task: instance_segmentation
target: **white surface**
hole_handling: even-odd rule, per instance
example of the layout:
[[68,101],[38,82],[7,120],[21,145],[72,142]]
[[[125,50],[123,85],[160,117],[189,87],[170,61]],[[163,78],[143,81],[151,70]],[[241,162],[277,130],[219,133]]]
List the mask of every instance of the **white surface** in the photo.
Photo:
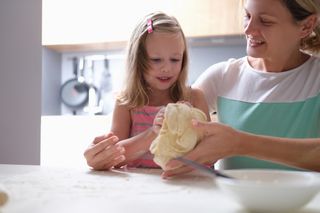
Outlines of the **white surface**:
[[217,179],[217,185],[224,191],[245,207],[250,210],[260,212],[291,212],[300,208],[301,208],[313,199],[320,190],[320,176],[318,173],[294,171],[261,170],[243,169],[245,170],[226,170],[225,173],[237,179],[233,180],[222,178]]
[[[230,197],[219,190],[216,186],[214,180],[210,177],[197,174],[196,173],[170,180],[163,180],[160,176],[161,170],[134,169],[130,170],[122,170],[103,172],[92,171],[88,169],[71,169],[49,168],[37,166],[0,165],[0,184],[4,185],[9,194],[9,202],[0,211],[2,213],[18,213],[22,212],[43,213],[60,212],[58,213],[71,212],[83,213],[94,212],[140,212],[182,212],[186,213],[191,212],[243,213],[247,212],[243,208]],[[299,213],[313,213],[320,212],[320,197],[318,196]]]
[[96,136],[104,134],[108,132],[110,128],[112,115],[91,116],[42,116],[41,121],[41,166],[60,167],[83,167],[87,168],[86,162],[83,156],[83,153]]

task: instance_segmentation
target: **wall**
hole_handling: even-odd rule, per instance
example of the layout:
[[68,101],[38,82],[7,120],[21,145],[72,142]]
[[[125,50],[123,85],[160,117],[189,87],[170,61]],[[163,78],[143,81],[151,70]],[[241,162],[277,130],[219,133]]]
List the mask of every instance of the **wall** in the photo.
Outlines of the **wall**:
[[[47,112],[49,116],[42,116],[41,145],[41,165],[46,166],[71,167],[88,167],[83,156],[84,150],[95,137],[109,131],[111,120],[111,112],[114,102],[112,93],[107,92],[104,98],[104,113],[109,115],[89,116],[81,116],[82,112],[78,112],[77,116],[67,116],[73,112],[61,103],[56,95],[60,89],[61,84],[71,78],[75,77],[73,73],[72,61],[73,57],[82,57],[90,55],[102,55],[108,58],[109,62],[108,69],[112,77],[111,81],[104,81],[102,77],[104,70],[103,61],[100,60],[95,63],[95,73],[98,77],[94,82],[97,86],[107,82],[105,90],[109,91],[109,85],[114,92],[120,89],[124,72],[124,50],[113,50],[115,51],[91,52],[72,52],[60,54],[53,51],[44,52],[44,80],[43,86],[45,98],[51,97],[47,100],[54,103],[52,104],[44,103],[43,107],[48,107],[42,111]],[[207,68],[213,64],[227,59],[232,57],[237,58],[245,55],[245,42],[243,38],[232,42],[228,39],[223,39],[218,43],[210,43],[206,42],[202,45],[195,45],[192,40],[189,44],[190,64],[189,83],[193,83],[198,76]],[[52,116],[52,113],[61,107],[61,113],[66,116]],[[56,83],[56,79],[61,77],[59,86]],[[60,67],[62,73],[56,71],[57,67]],[[59,153],[59,157],[57,159],[57,153]]]
[[0,97],[1,101],[0,108],[0,163],[13,164],[40,164],[40,133],[41,99],[41,72],[42,68],[41,27],[41,0],[30,0],[26,1],[16,0],[0,0],[0,7]]
[[44,47],[43,50],[43,64],[42,87],[43,88],[42,92],[42,115],[57,115],[61,114],[61,109],[59,99],[60,93],[59,89],[61,84],[61,53],[54,51]]
[[[215,38],[206,39],[189,39],[188,41],[190,61],[189,66],[189,83],[192,84],[202,72],[204,72],[210,65],[232,58],[238,58],[244,56],[246,53],[246,43],[244,37],[220,37],[219,39]],[[114,102],[114,94],[120,89],[123,82],[125,57],[125,51],[123,50],[99,52],[82,52],[62,53],[61,84],[72,78],[74,78],[71,58],[76,57],[80,57],[96,55],[102,55],[108,58],[109,64],[108,71],[111,75],[111,80],[112,92],[102,92],[103,106],[103,110],[102,114],[107,114],[112,111]],[[94,83],[99,89],[104,84],[102,77],[104,69],[102,61],[97,61],[95,64],[95,78]],[[73,114],[72,110],[61,103],[61,114]],[[75,114],[82,115],[87,114],[81,109]]]

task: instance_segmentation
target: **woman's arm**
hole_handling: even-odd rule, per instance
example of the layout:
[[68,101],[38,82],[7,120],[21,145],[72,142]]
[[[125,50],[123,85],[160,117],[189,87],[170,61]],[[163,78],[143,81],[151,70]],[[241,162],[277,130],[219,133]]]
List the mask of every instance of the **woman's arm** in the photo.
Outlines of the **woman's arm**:
[[266,136],[257,135],[241,132],[239,134],[239,138],[238,153],[242,155],[247,156],[253,157],[264,160],[275,161],[273,162],[281,163],[295,167],[316,171],[320,171],[320,138],[299,139],[285,138]]
[[[236,130],[228,126],[214,122],[194,122],[194,126],[205,135],[205,138],[199,143],[195,149],[186,155],[186,157],[197,161],[201,163],[213,163],[222,158],[239,155],[240,156],[247,156],[284,164],[291,166],[309,170],[320,171],[320,138],[308,139],[293,139],[256,135]],[[163,177],[168,177],[183,173],[190,171],[190,168],[183,166],[180,162],[172,161],[167,164],[166,172],[163,173]]]

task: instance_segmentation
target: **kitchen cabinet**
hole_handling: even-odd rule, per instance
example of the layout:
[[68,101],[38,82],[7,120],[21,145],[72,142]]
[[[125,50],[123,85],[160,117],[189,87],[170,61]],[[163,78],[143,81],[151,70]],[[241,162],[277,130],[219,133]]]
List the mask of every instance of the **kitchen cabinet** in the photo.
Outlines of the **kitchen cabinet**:
[[42,45],[61,51],[100,50],[122,48],[125,46],[136,23],[145,15],[154,11],[162,11],[175,16],[179,21],[182,26],[187,37],[193,38],[198,37],[204,37],[232,35],[237,35],[242,33],[242,29],[239,17],[240,5],[239,0],[203,0],[199,1],[195,0],[137,0],[133,1],[125,0],[119,0],[115,1],[107,0],[43,0],[42,29]]

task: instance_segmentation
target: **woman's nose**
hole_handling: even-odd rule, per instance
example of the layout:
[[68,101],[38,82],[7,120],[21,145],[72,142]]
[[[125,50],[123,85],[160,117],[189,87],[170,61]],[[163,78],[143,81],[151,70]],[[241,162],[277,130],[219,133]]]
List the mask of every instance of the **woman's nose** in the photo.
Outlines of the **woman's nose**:
[[257,27],[253,19],[251,19],[247,21],[244,23],[244,32],[246,35],[251,34],[257,31]]

